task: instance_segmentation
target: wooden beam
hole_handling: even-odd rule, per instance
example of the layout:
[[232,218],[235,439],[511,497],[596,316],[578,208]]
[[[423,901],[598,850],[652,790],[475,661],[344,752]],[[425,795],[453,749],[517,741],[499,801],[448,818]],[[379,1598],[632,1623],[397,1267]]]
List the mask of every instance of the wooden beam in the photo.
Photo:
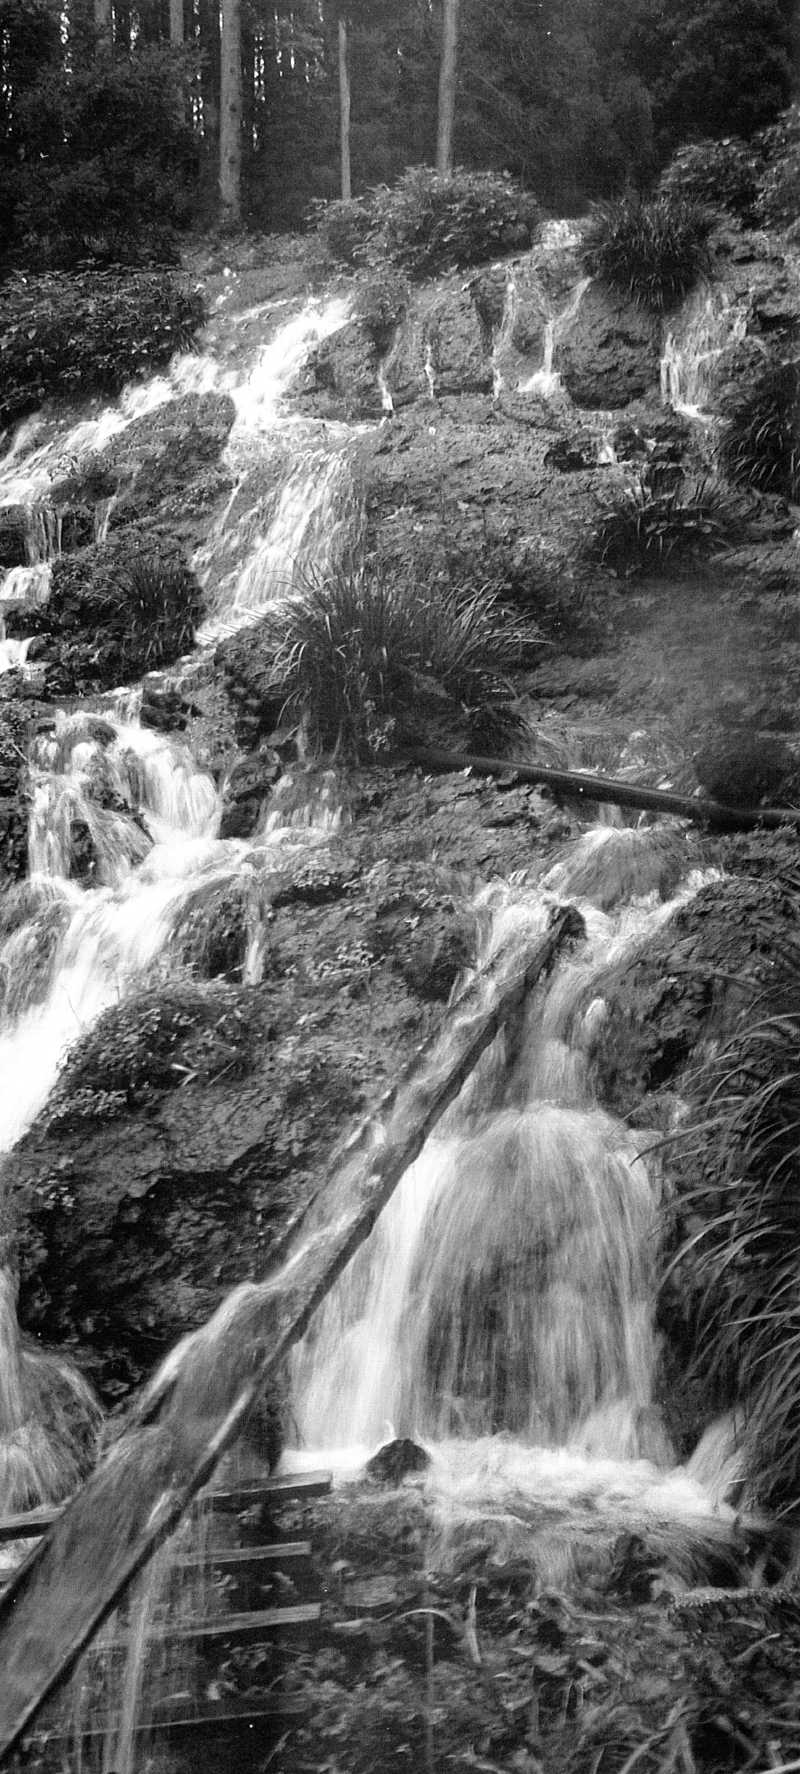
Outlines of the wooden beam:
[[800,808],[734,808],[707,798],[682,795],[604,776],[528,764],[507,759],[457,753],[434,747],[415,747],[403,750],[402,757],[429,773],[456,773],[468,770],[479,776],[512,778],[519,782],[549,787],[557,796],[592,802],[608,803],[685,818],[718,830],[741,831],[761,826],[772,829],[785,825],[800,827]]
[[556,908],[525,957],[504,948],[470,983],[448,1013],[440,1033],[403,1072],[367,1131],[362,1128],[348,1145],[320,1201],[314,1224],[299,1229],[294,1247],[280,1268],[261,1283],[244,1284],[229,1295],[205,1327],[185,1339],[165,1360],[145,1401],[0,1598],[0,1759],[10,1752],[147,1562],[174,1529],[240,1433],[257,1399],[280,1369],[291,1346],[303,1336],[315,1311],[364,1239],[431,1132],[505,1022],[515,1014],[563,944],[583,929],[573,907]]

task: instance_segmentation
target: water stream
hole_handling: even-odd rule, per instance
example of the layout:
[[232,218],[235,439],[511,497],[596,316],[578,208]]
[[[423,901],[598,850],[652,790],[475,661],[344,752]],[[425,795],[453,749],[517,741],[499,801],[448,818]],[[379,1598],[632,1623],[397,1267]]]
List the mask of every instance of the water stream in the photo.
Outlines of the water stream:
[[[723,1498],[726,1446],[691,1469],[678,1469],[659,1408],[654,1309],[664,1177],[647,1128],[633,1132],[606,1112],[595,1094],[592,1060],[604,1027],[603,979],[610,965],[646,942],[700,884],[691,874],[666,898],[655,887],[658,834],[606,827],[589,834],[560,868],[533,881],[491,889],[479,904],[483,960],[510,939],[521,954],[539,938],[553,901],[576,901],[586,921],[587,941],[533,998],[522,1025],[497,1041],[321,1311],[295,1364],[294,1408],[300,1432],[295,1462],[326,1456],[350,1471],[387,1434],[414,1436],[433,1452],[429,1492],[444,1535],[490,1514],[501,1539],[529,1529],[535,1501],[548,1498],[559,1518],[539,1547],[543,1580],[562,1581],[591,1516],[626,1527],[632,1518],[692,1528],[696,1541],[723,1536],[732,1517]],[[251,841],[219,840],[219,789],[181,743],[141,728],[133,699],[61,715],[31,753],[30,879],[6,896],[0,927],[0,1152],[17,1142],[48,1099],[66,1052],[108,1007],[131,992],[157,960],[168,967],[171,941],[189,898],[247,873],[256,878],[327,837],[338,813],[326,800],[285,822],[279,798]],[[224,458],[235,482],[231,498],[195,560],[210,609],[200,646],[253,621],[308,568],[324,569],[352,535],[357,513],[347,468],[348,428],[294,420],[282,407],[284,392],[312,345],[344,322],[346,308],[337,301],[296,315],[243,365],[209,353],[176,359],[169,371],[77,422],[25,421],[0,467],[0,504],[40,508],[65,462],[100,448],[143,414],[186,391],[227,391],[237,411]],[[37,1438],[37,1410],[50,1374],[19,1343],[10,1273],[0,1270],[0,1510],[61,1497],[74,1483],[75,1465],[57,1458],[59,1426]],[[43,594],[58,535],[45,524],[0,587],[0,599]],[[553,394],[558,331],[575,314],[587,284],[582,280],[550,326],[543,365],[522,392]],[[668,372],[667,394],[689,405],[701,386]],[[25,644],[0,637],[0,671],[24,662]],[[134,1766],[130,1717],[113,1766]],[[260,947],[256,916],[247,977],[258,980]]]

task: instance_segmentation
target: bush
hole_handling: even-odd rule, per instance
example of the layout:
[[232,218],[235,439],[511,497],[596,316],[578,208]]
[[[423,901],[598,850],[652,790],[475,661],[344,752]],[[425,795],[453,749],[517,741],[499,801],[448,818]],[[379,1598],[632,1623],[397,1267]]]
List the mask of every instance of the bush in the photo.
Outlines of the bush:
[[735,136],[721,140],[703,140],[682,146],[662,174],[658,186],[658,195],[672,202],[704,206],[707,210],[728,212],[749,226],[756,218],[761,176],[763,172],[763,155],[758,145],[746,142]]
[[409,297],[409,287],[405,276],[391,265],[380,269],[369,270],[357,286],[353,313],[356,319],[360,320],[373,341],[378,351],[382,353],[388,349],[395,331],[407,308]]
[[190,350],[205,317],[202,295],[185,288],[169,273],[93,273],[14,278],[0,292],[0,425],[6,425],[51,395],[83,395],[95,391],[117,392],[129,379],[168,361],[173,352]]
[[311,206],[309,213],[310,224],[316,231],[324,251],[335,262],[352,268],[363,259],[366,243],[374,222],[373,202],[370,195],[353,199],[329,201],[316,200]]
[[436,275],[450,269],[481,263],[498,254],[528,248],[543,214],[535,198],[501,175],[459,169],[447,180],[427,167],[410,168],[393,187],[377,187],[364,198],[322,206],[317,212],[317,228],[328,251],[340,262],[351,264],[363,262],[383,268],[387,261],[416,279]]
[[511,616],[492,595],[480,590],[471,594],[419,587],[411,594],[402,582],[364,569],[342,570],[321,581],[308,581],[298,595],[277,605],[265,622],[275,648],[271,675],[272,687],[283,692],[285,713],[307,724],[312,739],[323,748],[338,744],[357,751],[377,752],[389,742],[399,719],[411,710],[425,681],[469,709],[502,704],[511,693],[507,673],[522,662],[539,635],[531,623]]
[[643,307],[659,314],[678,305],[709,265],[707,242],[712,223],[710,213],[700,205],[664,194],[645,200],[633,195],[596,208],[586,239],[586,257],[589,270]]
[[728,414],[719,440],[719,459],[725,471],[735,483],[758,490],[781,495],[793,501],[800,501],[800,357],[776,358],[769,361],[748,392]]
[[743,520],[740,508],[726,489],[710,479],[689,483],[679,482],[663,491],[639,481],[622,489],[603,506],[589,548],[591,559],[625,577],[639,573],[656,572],[675,559],[696,558],[730,546],[739,536]]

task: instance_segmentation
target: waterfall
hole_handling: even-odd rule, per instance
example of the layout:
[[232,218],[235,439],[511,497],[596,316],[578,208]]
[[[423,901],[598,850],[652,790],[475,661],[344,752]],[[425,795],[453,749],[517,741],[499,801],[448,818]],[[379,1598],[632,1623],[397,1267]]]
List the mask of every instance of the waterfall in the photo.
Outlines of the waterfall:
[[[523,954],[541,931],[553,896],[575,900],[585,919],[587,942],[535,994],[522,1026],[498,1041],[401,1184],[368,1240],[331,1292],[293,1361],[293,1410],[301,1451],[286,1456],[289,1464],[329,1458],[349,1471],[389,1434],[421,1439],[434,1457],[428,1496],[443,1518],[479,1507],[504,1508],[541,1490],[569,1510],[589,1488],[599,1509],[658,1510],[671,1519],[707,1519],[722,1498],[706,1494],[700,1475],[679,1470],[656,1402],[659,1343],[654,1321],[664,1180],[653,1134],[629,1128],[599,1106],[593,1084],[594,1060],[607,1018],[602,986],[610,968],[639,952],[710,876],[692,872],[668,896],[663,833],[603,827],[589,833],[535,887],[492,888],[480,904],[483,960],[511,939]],[[608,910],[608,878],[619,883],[617,902]]]
[[558,345],[569,324],[577,314],[584,295],[591,282],[591,277],[586,276],[575,285],[563,307],[548,317],[545,327],[542,365],[528,380],[519,384],[519,393],[526,395],[534,395],[548,401],[561,392],[562,385],[560,375],[554,365]]
[[747,306],[732,304],[727,293],[702,284],[687,298],[673,327],[667,331],[660,366],[662,401],[690,418],[701,419],[708,416],[709,405],[713,403],[713,373],[725,348],[740,342],[745,337],[748,319]]

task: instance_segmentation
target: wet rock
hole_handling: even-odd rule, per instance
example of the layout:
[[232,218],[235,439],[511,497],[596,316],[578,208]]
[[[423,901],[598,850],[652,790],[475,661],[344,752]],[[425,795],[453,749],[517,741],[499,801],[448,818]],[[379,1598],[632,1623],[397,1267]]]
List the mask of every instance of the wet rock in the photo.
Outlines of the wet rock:
[[407,1476],[427,1470],[431,1463],[431,1455],[409,1438],[396,1438],[379,1449],[366,1463],[365,1474],[372,1482],[389,1486],[397,1486]]
[[783,740],[755,733],[748,727],[711,733],[693,759],[699,783],[707,794],[726,805],[745,808],[766,804],[780,804],[786,797],[786,789],[797,773],[795,754]]
[[424,315],[423,326],[424,347],[430,363],[434,389],[437,395],[457,393],[481,393],[491,389],[493,377],[492,366],[478,312],[467,290],[460,287],[446,286],[435,298]]
[[559,342],[558,365],[565,388],[576,406],[590,408],[623,408],[657,386],[659,374],[659,336],[657,322],[640,307],[615,298],[600,284],[593,282],[585,292],[575,315],[566,325]]
[[0,568],[4,569],[26,564],[28,558],[27,547],[27,537],[29,526],[28,515],[22,506],[7,506],[0,509]]
[[377,416],[381,410],[381,398],[378,383],[379,354],[374,339],[363,320],[354,319],[335,332],[315,349],[301,371],[293,391],[295,398],[299,397],[304,408],[321,416],[348,419]]
[[147,527],[131,526],[117,536],[54,562],[51,599],[35,625],[58,638],[58,660],[47,676],[50,693],[69,694],[129,681],[144,669],[173,659],[190,648],[201,609],[200,588],[178,544],[170,537]]

